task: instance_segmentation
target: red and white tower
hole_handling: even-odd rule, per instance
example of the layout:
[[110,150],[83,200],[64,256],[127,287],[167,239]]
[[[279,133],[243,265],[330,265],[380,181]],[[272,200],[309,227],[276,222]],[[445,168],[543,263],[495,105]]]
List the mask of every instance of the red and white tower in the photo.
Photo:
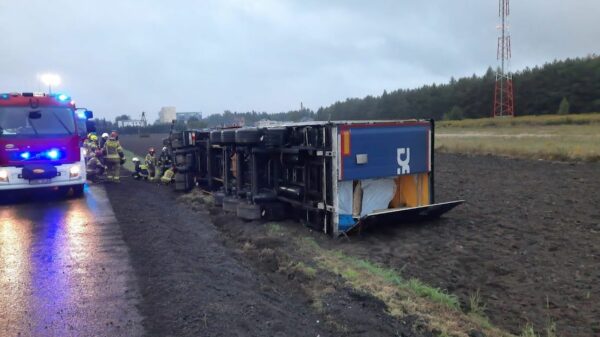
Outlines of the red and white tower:
[[509,29],[510,0],[499,0],[499,10],[500,24],[498,27],[501,33],[498,38],[497,47],[497,57],[499,64],[497,69],[495,86],[494,101],[493,117],[514,116],[514,100],[512,75],[510,72],[511,46],[511,41]]

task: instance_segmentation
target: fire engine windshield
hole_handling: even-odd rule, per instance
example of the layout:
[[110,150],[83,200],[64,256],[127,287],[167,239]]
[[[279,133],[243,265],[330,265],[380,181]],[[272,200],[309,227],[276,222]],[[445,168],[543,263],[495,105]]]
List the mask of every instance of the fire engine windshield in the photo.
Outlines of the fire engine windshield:
[[0,107],[0,137],[14,137],[25,136],[29,137],[44,136],[57,136],[72,135],[75,131],[74,113],[71,109],[56,107],[42,107],[33,109],[29,107]]

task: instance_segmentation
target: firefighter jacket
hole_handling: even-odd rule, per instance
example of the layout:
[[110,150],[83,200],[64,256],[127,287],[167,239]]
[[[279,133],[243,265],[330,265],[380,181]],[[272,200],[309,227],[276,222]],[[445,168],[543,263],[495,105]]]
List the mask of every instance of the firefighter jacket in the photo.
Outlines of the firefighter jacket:
[[105,154],[105,158],[108,160],[114,161],[118,160],[124,156],[122,148],[118,140],[112,139],[108,139],[104,145],[103,152]]
[[156,167],[157,165],[157,159],[155,155],[150,155],[152,154],[148,153],[145,158],[145,164],[151,169]]

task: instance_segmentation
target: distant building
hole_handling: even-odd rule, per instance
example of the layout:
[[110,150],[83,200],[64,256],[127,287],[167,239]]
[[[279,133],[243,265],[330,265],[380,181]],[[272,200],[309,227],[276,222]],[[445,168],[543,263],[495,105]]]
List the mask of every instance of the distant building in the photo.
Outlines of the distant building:
[[139,120],[121,120],[117,122],[119,128],[128,127],[132,127],[141,126],[142,124],[143,123]]
[[178,119],[177,118],[176,107],[162,107],[160,111],[159,112],[159,122],[163,124],[170,123],[174,120]]
[[186,122],[192,118],[197,118],[195,119],[201,120],[202,118],[202,113],[200,112],[177,112],[176,115],[176,120]]

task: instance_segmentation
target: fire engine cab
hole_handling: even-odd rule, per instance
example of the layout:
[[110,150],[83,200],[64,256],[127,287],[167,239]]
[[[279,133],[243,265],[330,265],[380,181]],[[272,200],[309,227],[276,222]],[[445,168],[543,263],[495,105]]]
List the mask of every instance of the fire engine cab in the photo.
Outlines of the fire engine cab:
[[85,157],[81,144],[87,132],[85,121],[93,117],[92,111],[78,111],[70,97],[64,94],[23,93],[0,94],[0,191],[50,187],[71,191],[76,195],[81,195],[86,180]]

